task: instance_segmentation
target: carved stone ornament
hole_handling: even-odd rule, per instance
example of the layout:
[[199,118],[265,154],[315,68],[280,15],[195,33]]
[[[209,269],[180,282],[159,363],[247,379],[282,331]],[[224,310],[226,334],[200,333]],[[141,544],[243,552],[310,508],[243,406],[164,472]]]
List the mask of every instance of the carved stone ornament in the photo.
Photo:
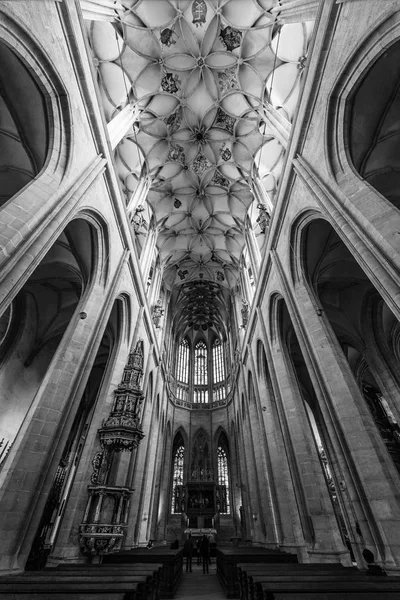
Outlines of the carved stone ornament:
[[185,155],[184,148],[181,146],[177,144],[172,143],[171,142],[168,156],[168,160],[178,162],[183,165],[185,164]]
[[176,44],[176,40],[173,39],[174,33],[174,31],[168,28],[166,28],[161,31],[160,36],[160,40],[162,44],[168,47],[172,45]]
[[178,276],[179,276],[181,280],[184,280],[185,279],[187,274],[188,274],[188,270],[179,270],[178,272]]
[[205,155],[201,154],[198,154],[194,160],[192,164],[192,168],[194,172],[199,176],[197,177],[202,177],[202,176],[210,167],[211,166]]
[[173,133],[177,130],[179,129],[182,119],[182,109],[178,108],[176,111],[164,119],[164,123],[165,123],[168,129],[169,133]]
[[242,302],[242,307],[241,311],[242,317],[242,327],[244,328],[247,326],[249,317],[249,302],[245,299],[243,297]]
[[236,67],[228,68],[221,72],[219,70],[217,73],[219,86],[223,94],[236,89],[239,89],[239,83],[237,78],[237,74]]
[[[89,497],[86,508],[83,522],[79,527],[79,542],[82,553],[86,555],[102,555],[121,550],[122,543],[127,525],[127,518],[129,505],[129,501],[132,490],[123,487],[89,486]],[[110,517],[108,507],[112,504],[112,524]]]
[[231,51],[240,46],[242,37],[242,33],[238,30],[231,27],[231,25],[221,29],[220,36],[220,40],[225,46],[227,50]]
[[263,204],[259,203],[257,207],[259,211],[259,215],[256,221],[258,224],[262,233],[265,233],[270,223],[270,216],[267,209]]
[[207,10],[207,6],[205,0],[194,0],[192,6],[192,14],[193,18],[192,23],[196,25],[196,27],[202,27],[206,20]]
[[172,94],[178,92],[181,87],[180,77],[176,74],[166,72],[162,78],[161,82],[161,86],[164,92],[170,93]]
[[138,342],[134,352],[129,355],[128,362],[125,367],[121,383],[114,393],[115,396],[112,410],[108,418],[104,421],[99,433],[102,448],[117,451],[132,450],[137,448],[144,435],[139,426],[140,418],[140,411],[144,398],[141,389],[141,385],[143,374],[143,342]]
[[214,126],[220,128],[224,129],[231,134],[233,134],[235,122],[235,118],[234,118],[227,114],[224,110],[219,107],[217,111],[216,117],[215,119]]
[[139,205],[135,210],[135,211],[132,217],[131,222],[132,225],[135,233],[137,233],[142,229],[147,229],[147,223],[142,214],[141,214],[145,209],[143,206]]
[[160,328],[160,320],[164,313],[164,309],[162,307],[162,300],[160,297],[156,304],[153,308],[153,316],[152,316],[154,324],[155,324],[156,328]]
[[229,180],[225,177],[217,170],[216,170],[213,177],[211,181],[211,183],[219,186],[228,188],[229,186]]

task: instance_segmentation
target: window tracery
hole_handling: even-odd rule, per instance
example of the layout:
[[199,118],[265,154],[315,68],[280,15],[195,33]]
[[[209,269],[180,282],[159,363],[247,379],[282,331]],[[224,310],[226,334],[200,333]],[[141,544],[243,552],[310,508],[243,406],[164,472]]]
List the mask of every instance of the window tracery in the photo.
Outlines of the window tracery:
[[207,357],[208,359],[207,347],[204,341],[200,340],[195,346],[194,367],[194,385],[208,385],[208,380]]
[[172,498],[172,508],[171,512],[174,514],[180,514],[185,510],[184,501],[184,488],[183,484],[184,466],[184,459],[185,449],[183,445],[180,445],[177,449],[174,456],[173,473]]
[[217,509],[220,513],[225,514],[230,514],[229,488],[228,458],[226,452],[224,448],[219,444],[217,451],[218,480],[217,499]]
[[187,339],[184,339],[179,346],[177,368],[177,381],[187,384],[189,381],[189,343]]

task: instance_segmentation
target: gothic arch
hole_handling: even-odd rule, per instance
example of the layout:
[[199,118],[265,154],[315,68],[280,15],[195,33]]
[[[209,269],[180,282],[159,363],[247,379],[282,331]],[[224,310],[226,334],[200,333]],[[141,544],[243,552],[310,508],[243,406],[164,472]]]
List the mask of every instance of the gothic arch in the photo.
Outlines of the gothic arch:
[[158,392],[156,399],[156,415],[158,421],[160,417],[160,395]]
[[73,218],[74,220],[81,219],[86,221],[91,224],[96,233],[96,258],[95,273],[97,274],[96,279],[105,286],[107,285],[109,279],[110,265],[109,256],[110,258],[110,240],[109,227],[105,218],[97,211],[91,208],[82,208]]
[[256,346],[257,371],[258,378],[260,378],[263,372],[263,351],[265,355],[265,353],[263,341],[261,339],[257,339]]
[[[2,403],[3,423],[12,441],[26,415],[31,401],[39,388],[54,355],[68,327],[77,314],[78,309],[93,287],[96,259],[96,234],[92,226],[87,220],[77,218],[70,221],[44,255],[31,274],[27,273],[27,279],[0,318],[0,328],[4,333],[0,350],[0,383],[8,392]],[[87,316],[82,312],[82,319]]]
[[[351,148],[351,133],[349,129],[351,125],[351,105],[365,80],[385,53],[398,42],[400,35],[400,24],[398,18],[398,12],[392,14],[371,31],[364,39],[343,69],[341,74],[338,78],[330,96],[328,111],[326,143],[326,151],[333,177],[339,182],[346,182],[340,185],[353,185],[352,181],[357,180],[357,187],[360,188],[360,181],[364,182],[366,194],[370,193],[368,184],[354,161],[355,155]],[[372,184],[376,192],[380,194],[381,201],[396,206],[376,186]],[[373,111],[374,102],[369,101],[370,107]]]
[[189,439],[185,429],[181,424],[175,431],[174,436],[174,445],[177,438],[177,436],[181,436],[182,439],[185,447],[187,450],[189,446]]
[[279,316],[280,300],[282,299],[282,295],[278,292],[271,292],[268,303],[269,329],[272,343],[275,343],[277,341],[279,334]]
[[122,304],[123,308],[122,312],[122,316],[123,322],[121,331],[123,332],[123,336],[128,346],[130,341],[131,333],[132,313],[131,298],[129,292],[121,292],[118,297],[118,299]]
[[303,281],[303,273],[301,266],[303,259],[304,248],[303,245],[303,230],[312,220],[322,218],[322,213],[314,209],[307,209],[300,212],[296,217],[291,224],[289,243],[289,258],[291,274],[294,285]]
[[[38,40],[33,38],[31,33],[26,31],[6,14],[7,10],[0,7],[0,36],[3,52],[1,52],[2,71],[6,74],[5,61],[12,70],[13,77],[9,78],[7,100],[14,118],[17,105],[12,101],[15,95],[10,86],[17,80],[16,71],[22,75],[30,90],[26,89],[30,97],[23,103],[24,113],[17,121],[19,127],[25,127],[24,139],[37,142],[43,133],[43,129],[47,130],[47,140],[35,149],[26,147],[37,168],[32,178],[28,178],[23,185],[13,190],[3,201],[3,205],[18,194],[27,200],[27,205],[31,208],[35,190],[38,197],[42,197],[40,181],[46,173],[46,190],[56,190],[69,165],[72,134],[71,125],[72,121],[68,93]],[[40,101],[34,102],[35,89],[42,98],[43,108],[39,109]],[[38,108],[35,119],[31,119],[27,113]],[[18,93],[18,100],[25,91],[20,89]],[[29,186],[29,196],[26,194]]]
[[220,425],[217,429],[214,435],[214,446],[217,447],[221,437],[224,438],[227,446],[227,450],[230,447],[229,442],[229,438],[225,428]]
[[248,391],[248,396],[249,404],[252,404],[256,399],[256,393],[254,387],[253,376],[251,371],[249,369],[247,379],[248,383],[247,387]]

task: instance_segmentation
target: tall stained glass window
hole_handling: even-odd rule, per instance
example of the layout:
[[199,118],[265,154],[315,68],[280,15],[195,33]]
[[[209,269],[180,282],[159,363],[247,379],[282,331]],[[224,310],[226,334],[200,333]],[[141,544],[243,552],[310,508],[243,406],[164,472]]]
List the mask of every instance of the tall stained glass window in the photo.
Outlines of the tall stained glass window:
[[194,368],[194,385],[207,385],[208,380],[207,367],[207,347],[204,341],[200,341],[195,345]]
[[218,383],[224,381],[226,377],[225,372],[224,355],[223,346],[220,340],[217,339],[214,343],[213,348],[213,367],[214,383]]
[[177,514],[183,513],[185,509],[184,502],[185,498],[184,497],[183,474],[184,474],[184,454],[185,450],[183,445],[180,445],[176,450],[174,457],[173,472],[172,499],[172,513]]
[[189,344],[187,339],[184,339],[181,343],[179,347],[177,366],[177,381],[187,384],[189,380]]
[[218,446],[217,451],[218,479],[217,504],[217,509],[219,509],[219,512],[223,514],[230,514],[229,487],[228,460],[227,454],[225,450],[222,446]]

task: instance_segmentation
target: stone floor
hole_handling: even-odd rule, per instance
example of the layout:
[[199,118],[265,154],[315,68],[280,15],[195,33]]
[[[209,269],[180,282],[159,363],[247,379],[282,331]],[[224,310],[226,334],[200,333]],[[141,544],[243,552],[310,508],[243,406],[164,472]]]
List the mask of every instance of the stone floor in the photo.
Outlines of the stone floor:
[[202,575],[202,566],[196,564],[196,559],[193,560],[192,573],[186,573],[185,570],[186,566],[184,562],[184,570],[182,578],[176,594],[175,595],[175,600],[225,600],[225,596],[216,574],[216,569],[215,558],[209,568],[209,574]]

